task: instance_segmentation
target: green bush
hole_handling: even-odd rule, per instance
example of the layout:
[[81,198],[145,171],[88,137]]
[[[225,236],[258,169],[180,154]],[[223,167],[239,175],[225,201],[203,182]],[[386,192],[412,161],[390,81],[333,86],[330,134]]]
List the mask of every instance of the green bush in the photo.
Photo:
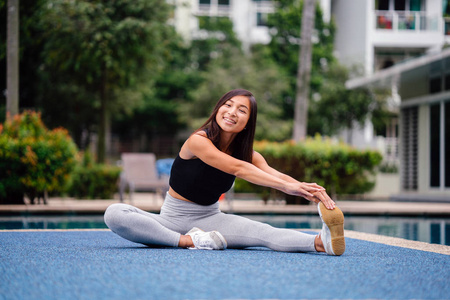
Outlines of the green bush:
[[52,130],[48,130],[43,123],[39,113],[27,111],[22,114],[7,119],[0,127],[0,204],[14,203],[19,204],[24,204],[24,194],[28,195],[31,200],[45,192],[56,193],[64,190],[76,163],[77,148],[65,129],[60,128]]
[[[376,166],[380,164],[382,160],[382,156],[379,152],[370,150],[359,150],[342,143],[335,143],[328,139],[323,139],[319,136],[315,138],[310,138],[301,143],[295,143],[291,141],[280,143],[263,141],[259,142],[255,142],[254,149],[263,155],[269,164],[276,169],[291,176],[296,179],[305,182],[314,182],[326,188],[329,194],[334,197],[345,194],[362,194],[372,190],[375,184],[374,177]],[[292,203],[300,200],[296,197],[288,197],[285,199]]]
[[112,199],[118,188],[118,180],[120,175],[121,169],[120,167],[103,164],[95,164],[87,151],[83,156],[82,161],[78,164],[73,173],[72,180],[68,192],[69,195],[80,199]]

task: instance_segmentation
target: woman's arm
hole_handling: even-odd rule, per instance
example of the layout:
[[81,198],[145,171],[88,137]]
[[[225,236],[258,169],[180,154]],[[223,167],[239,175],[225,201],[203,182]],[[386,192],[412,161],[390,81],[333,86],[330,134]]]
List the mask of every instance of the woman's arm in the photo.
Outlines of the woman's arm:
[[[300,183],[306,191],[311,191],[309,192],[313,194],[313,198],[307,198],[307,199],[316,203],[323,202],[327,208],[331,209],[335,207],[335,203],[329,196],[324,188],[320,186],[315,183],[300,182],[290,176],[280,172],[275,169],[270,167],[262,155],[254,150],[253,160],[253,164],[265,172],[289,182]],[[320,188],[320,191],[311,190],[311,189]]]
[[334,209],[334,203],[331,199],[324,197],[319,198],[315,195],[322,195],[324,191],[323,188],[315,184],[302,183],[269,167],[266,162],[264,166],[262,155],[255,152],[254,164],[237,159],[217,149],[208,138],[200,134],[193,134],[186,142],[183,146],[180,152],[180,156],[185,159],[190,159],[196,157],[200,159],[207,164],[213,167],[255,184],[276,189],[291,195],[301,196],[311,201],[318,202],[318,200],[322,201],[328,209]]

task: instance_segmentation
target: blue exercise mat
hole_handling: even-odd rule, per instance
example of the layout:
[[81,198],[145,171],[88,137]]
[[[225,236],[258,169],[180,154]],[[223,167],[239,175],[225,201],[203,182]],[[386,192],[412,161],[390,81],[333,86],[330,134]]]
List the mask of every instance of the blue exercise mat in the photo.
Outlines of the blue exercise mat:
[[0,299],[193,299],[302,299],[306,298],[335,299],[450,299],[450,256],[346,238],[347,250],[342,257],[334,257],[316,253],[281,253],[262,248],[239,250],[211,251],[173,248],[151,248],[124,240],[110,231],[84,231],[0,232]]

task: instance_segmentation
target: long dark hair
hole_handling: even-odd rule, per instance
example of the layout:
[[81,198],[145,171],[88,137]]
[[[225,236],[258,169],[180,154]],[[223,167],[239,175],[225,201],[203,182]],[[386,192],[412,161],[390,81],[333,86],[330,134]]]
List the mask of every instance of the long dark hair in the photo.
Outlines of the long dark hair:
[[232,156],[234,157],[251,163],[253,156],[253,145],[255,133],[257,114],[257,106],[256,99],[250,91],[243,89],[235,89],[228,92],[221,97],[214,108],[210,116],[207,120],[196,132],[204,130],[207,134],[208,138],[212,141],[215,146],[219,148],[220,137],[221,129],[216,120],[217,113],[220,107],[226,103],[230,99],[236,96],[245,96],[249,99],[250,105],[250,115],[245,129],[238,133],[230,146],[232,152]]

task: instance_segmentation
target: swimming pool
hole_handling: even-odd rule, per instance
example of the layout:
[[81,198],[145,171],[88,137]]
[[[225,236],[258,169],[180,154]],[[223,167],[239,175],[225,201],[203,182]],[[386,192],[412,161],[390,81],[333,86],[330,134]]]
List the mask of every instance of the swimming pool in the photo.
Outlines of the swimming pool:
[[[368,233],[400,238],[437,244],[450,245],[450,219],[441,218],[405,217],[387,217],[389,216],[369,217],[350,216],[345,218],[345,229]],[[28,215],[26,216],[0,216],[0,230],[25,229],[107,229],[102,215]],[[276,227],[298,229],[321,229],[321,219],[317,216],[279,215],[243,215],[254,220],[264,222]]]

